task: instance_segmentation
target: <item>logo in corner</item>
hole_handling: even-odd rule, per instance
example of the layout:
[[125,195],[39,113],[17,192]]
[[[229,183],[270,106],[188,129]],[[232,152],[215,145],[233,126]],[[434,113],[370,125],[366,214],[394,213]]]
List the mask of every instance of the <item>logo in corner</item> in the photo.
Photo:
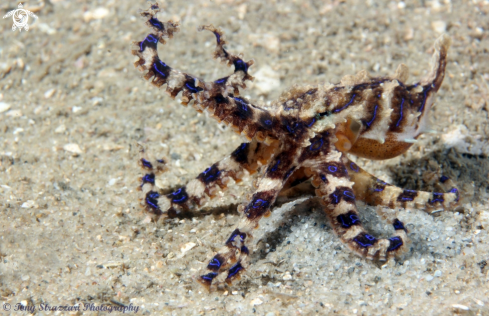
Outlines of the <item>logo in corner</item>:
[[13,16],[13,22],[12,31],[14,31],[18,28],[21,33],[23,27],[27,32],[29,29],[28,20],[29,16],[30,16],[37,19],[38,18],[35,14],[30,11],[23,9],[23,4],[19,2],[18,9],[10,11],[3,17],[4,19]]

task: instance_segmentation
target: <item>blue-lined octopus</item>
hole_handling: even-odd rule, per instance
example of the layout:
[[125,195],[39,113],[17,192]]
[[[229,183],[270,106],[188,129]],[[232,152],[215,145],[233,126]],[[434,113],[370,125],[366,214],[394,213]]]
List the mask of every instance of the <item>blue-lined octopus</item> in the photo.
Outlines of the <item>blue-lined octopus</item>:
[[229,180],[239,181],[246,172],[257,175],[258,181],[248,202],[238,207],[241,219],[221,249],[213,255],[205,269],[196,279],[207,288],[225,282],[229,284],[239,276],[249,264],[249,241],[261,218],[269,215],[278,195],[305,181],[309,181],[314,193],[321,199],[323,208],[336,234],[353,252],[368,259],[386,260],[405,250],[408,241],[406,227],[398,218],[388,218],[396,232],[388,239],[376,238],[364,229],[358,215],[357,200],[373,205],[422,209],[428,212],[453,208],[459,201],[459,192],[451,180],[443,176],[439,180],[445,192],[426,192],[402,189],[386,183],[363,170],[348,158],[349,154],[371,159],[388,159],[406,152],[427,128],[430,110],[443,80],[450,41],[447,36],[441,36],[435,43],[431,70],[425,78],[415,84],[406,84],[408,73],[407,67],[401,64],[392,77],[372,77],[364,70],[353,76],[346,76],[337,84],[306,85],[296,86],[287,91],[267,108],[261,108],[240,95],[240,89],[246,88],[245,82],[254,78],[248,73],[253,63],[226,50],[223,31],[211,25],[202,26],[198,29],[212,32],[217,40],[213,57],[235,67],[232,75],[209,82],[172,68],[160,59],[157,52],[157,43],[165,44],[165,38],[171,38],[179,29],[178,22],[160,22],[155,15],[159,12],[159,4],[152,4],[150,9],[140,12],[151,32],[132,52],[138,59],[134,64],[154,86],[160,87],[166,84],[166,91],[173,99],[182,91],[181,102],[185,105],[191,104],[199,113],[206,111],[219,122],[223,122],[248,139],[226,157],[210,166],[185,186],[169,194],[163,194],[155,185],[155,174],[165,170],[165,160],[150,161],[142,151],[141,166],[148,172],[142,178],[142,199],[147,211],[157,216],[178,217],[198,212],[198,207],[214,196],[218,190],[225,190]]

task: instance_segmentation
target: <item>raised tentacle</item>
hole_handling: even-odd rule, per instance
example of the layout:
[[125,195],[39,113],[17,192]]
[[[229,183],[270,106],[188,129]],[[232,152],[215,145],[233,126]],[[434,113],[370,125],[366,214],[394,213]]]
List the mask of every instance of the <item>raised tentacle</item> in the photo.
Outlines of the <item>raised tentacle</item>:
[[260,165],[266,164],[276,149],[275,144],[270,146],[254,141],[250,143],[243,143],[230,155],[203,171],[197,178],[192,180],[185,186],[169,194],[162,194],[155,184],[154,164],[145,158],[141,158],[141,164],[144,169],[152,171],[141,178],[142,199],[144,205],[148,212],[159,216],[164,214],[169,217],[184,216],[189,216],[198,211],[197,207],[202,205],[209,198],[215,197],[218,189],[225,189],[231,178],[239,183],[246,169],[249,173],[254,173]]
[[238,87],[246,88],[245,81],[251,81],[255,78],[248,74],[248,70],[254,63],[253,59],[246,62],[242,59],[242,56],[236,55],[229,52],[223,47],[227,43],[224,36],[224,32],[219,28],[217,28],[212,25],[203,25],[198,28],[198,31],[207,30],[215,34],[216,40],[216,47],[214,53],[214,58],[219,59],[223,62],[229,66],[234,65],[235,70],[233,75],[223,78],[219,79],[214,83],[221,83],[225,82],[234,88],[234,94],[238,96],[239,92]]
[[159,10],[158,4],[153,4],[149,9],[141,12],[141,16],[147,20],[146,24],[152,29],[153,33],[149,34],[142,42],[135,42],[139,49],[132,50],[132,54],[140,58],[134,64],[137,69],[145,73],[143,77],[154,85],[160,87],[166,84],[166,91],[173,99],[182,91],[182,104],[187,105],[190,101],[195,100],[193,105],[196,110],[201,112],[206,110],[219,121],[223,121],[232,126],[236,132],[242,133],[250,139],[255,137],[259,141],[264,141],[268,143],[277,138],[276,130],[279,123],[272,112],[254,105],[244,98],[239,97],[239,88],[246,88],[245,81],[254,79],[248,73],[249,67],[253,64],[252,60],[245,62],[237,55],[231,54],[222,47],[225,43],[223,32],[211,25],[201,26],[199,30],[208,30],[214,33],[217,42],[214,56],[223,60],[229,64],[233,64],[235,69],[232,75],[211,82],[207,82],[192,75],[180,71],[169,66],[159,58],[157,50],[158,42],[165,44],[164,38],[171,38],[173,34],[178,31],[178,24],[171,21],[161,22],[155,17]]

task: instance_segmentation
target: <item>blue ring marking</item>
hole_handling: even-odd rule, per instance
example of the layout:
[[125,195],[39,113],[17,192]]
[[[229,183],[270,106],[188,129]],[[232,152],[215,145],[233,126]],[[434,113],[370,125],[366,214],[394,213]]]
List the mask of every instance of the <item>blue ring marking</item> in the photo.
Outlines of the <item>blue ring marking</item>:
[[424,107],[426,102],[427,96],[427,92],[431,90],[432,88],[429,86],[423,89],[423,100],[421,105],[419,109],[418,108],[418,112],[423,112]]
[[432,204],[438,202],[442,203],[444,202],[443,193],[439,193],[435,192],[433,194],[433,199],[429,200],[429,203]]
[[243,60],[239,59],[238,59],[233,62],[233,63],[235,67],[235,74],[238,71],[243,71],[247,74],[248,66]]
[[154,168],[153,167],[151,163],[147,160],[143,158],[142,157],[141,161],[144,167],[150,169]]
[[152,17],[149,19],[149,23],[153,26],[160,30],[164,30],[164,28],[163,23],[158,20],[157,18]]
[[258,199],[253,202],[252,207],[255,209],[261,207],[259,208],[264,208],[268,206],[269,202],[265,200],[261,199]]
[[[172,202],[176,203],[180,203],[185,202],[188,197],[183,187],[172,193],[170,194],[175,197],[173,199],[172,197]],[[182,195],[179,197],[180,193]]]
[[169,68],[165,63],[160,60],[158,60],[156,64],[155,62],[153,65],[153,69],[157,72],[163,77],[164,77],[168,76],[162,71],[164,70],[158,69],[158,65],[157,63],[161,64],[159,65],[165,68]]
[[336,166],[330,165],[329,164],[328,169],[331,173],[333,173],[337,172],[338,168]]
[[239,150],[239,151],[243,151],[248,145],[249,147],[249,143],[244,143],[240,145]]
[[357,215],[355,214],[350,214],[349,217],[352,223],[353,224],[357,224],[355,223],[359,222],[359,219]]
[[316,118],[312,118],[312,120],[307,126],[307,127],[311,127],[316,121]]
[[376,239],[376,238],[367,234],[365,234],[364,237],[371,241],[377,240]]
[[212,281],[218,274],[219,273],[212,272],[205,275],[202,275],[201,278],[206,281],[212,282]]
[[278,171],[277,170],[279,165],[281,161],[282,160],[277,160],[277,161],[274,166],[269,170],[272,172]]
[[157,162],[160,163],[164,164],[166,162],[162,159],[157,159]]
[[338,222],[340,222],[341,226],[344,228],[349,228],[354,225],[356,225],[360,223],[360,221],[357,215],[351,212],[350,212],[346,214],[342,214],[337,217]]
[[286,175],[285,173],[284,180],[285,180],[290,176],[295,169],[295,167],[293,167],[288,171],[287,171]]
[[454,201],[458,202],[460,197],[459,194],[459,192],[457,188],[453,188],[448,192],[451,193],[455,193],[456,195],[456,200]]
[[376,185],[375,190],[374,188],[374,192],[380,192],[384,191],[386,185],[388,185],[387,183],[383,181],[378,179]]
[[343,193],[343,195],[352,199],[355,199],[355,197],[352,191],[348,190],[344,190]]
[[344,214],[342,214],[337,217],[338,222],[340,222],[340,225],[344,228],[350,228],[351,226],[351,224],[348,219],[346,219]]
[[333,110],[334,113],[337,113],[345,109],[350,105],[352,104],[356,96],[356,94],[353,94],[350,100],[346,105],[341,108]]
[[[414,199],[414,197],[408,196],[402,196],[399,198],[403,201],[413,201]],[[408,193],[417,193],[417,191],[413,190],[404,190],[402,194],[401,195],[407,192]]]
[[228,77],[224,77],[226,78],[217,79],[219,80],[214,81],[214,83],[219,84],[225,83],[227,81]]
[[316,141],[309,147],[310,152],[311,151],[316,151],[320,149],[323,145],[323,139],[320,139]]
[[238,230],[240,229],[235,229],[232,233],[230,237],[228,239],[225,244],[227,245],[231,245],[232,242],[234,242],[235,237],[239,235],[242,243],[246,238],[246,233],[242,233]]
[[221,172],[217,167],[213,165],[214,166],[209,167],[204,171],[202,173],[204,182],[207,183],[211,182],[216,180],[221,173]]
[[353,170],[355,172],[359,172],[359,167],[353,162],[351,162],[350,165],[351,170]]
[[249,255],[249,249],[245,246],[243,245],[241,248],[241,253],[243,253],[247,255]]
[[240,270],[244,269],[240,263],[239,261],[238,263],[233,266],[229,269],[228,275],[226,279],[229,279],[235,276]]
[[237,97],[233,97],[233,98],[236,102],[240,108],[241,109],[245,111],[243,112],[248,112],[248,109],[246,101],[244,99]]
[[146,195],[145,201],[150,207],[154,209],[159,210],[158,202],[157,199],[158,199],[160,195],[157,192],[151,191]]
[[193,83],[191,82],[186,82],[185,85],[187,88],[188,89],[193,93],[197,93],[203,90],[202,88],[198,87],[195,86],[195,78]]
[[372,119],[369,121],[364,123],[368,126],[366,127],[370,127],[373,122],[374,121],[376,117],[376,113],[377,111],[378,105],[375,105],[374,109],[374,113]]
[[158,40],[154,35],[150,34],[141,42],[140,43],[140,52],[143,52],[145,48],[145,42],[157,44]]
[[265,120],[264,123],[269,126],[272,125],[272,121],[269,119],[267,120]]
[[399,127],[400,124],[403,118],[403,104],[405,100],[406,99],[402,98],[400,106],[400,117],[397,122],[395,126],[398,127]]
[[215,271],[218,271],[220,268],[222,264],[220,260],[215,256],[209,263],[207,267],[207,269]]
[[399,220],[396,218],[393,223],[393,226],[395,230],[405,230],[404,224]]
[[333,198],[334,196],[334,202],[332,203],[337,204],[338,204],[340,199],[340,195],[339,197],[335,191],[334,193],[332,193]]
[[328,182],[325,175],[324,174],[320,174],[320,177],[322,181],[327,183]]
[[217,43],[218,44],[220,44],[220,37],[219,33],[215,31],[216,32],[213,32],[216,37]]
[[353,240],[362,247],[366,248],[373,245],[375,243],[376,239],[376,238],[367,234],[362,234],[362,235],[355,237]]
[[155,174],[153,173],[149,174],[147,174],[142,178],[142,182],[141,187],[146,183],[154,184],[155,182]]
[[442,175],[439,180],[441,183],[444,183],[448,180],[450,179],[446,176]]
[[397,249],[403,245],[403,242],[401,238],[397,236],[396,236],[389,239],[390,243],[389,247],[387,249],[388,252],[393,251]]

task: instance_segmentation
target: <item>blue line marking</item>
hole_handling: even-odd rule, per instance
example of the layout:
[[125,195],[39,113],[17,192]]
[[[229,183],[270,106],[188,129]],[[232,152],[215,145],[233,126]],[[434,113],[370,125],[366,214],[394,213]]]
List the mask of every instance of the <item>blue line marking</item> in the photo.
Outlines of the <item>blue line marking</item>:
[[349,102],[344,106],[342,108],[333,110],[333,112],[337,113],[343,110],[353,103],[354,100],[356,96],[356,94],[353,94]]

